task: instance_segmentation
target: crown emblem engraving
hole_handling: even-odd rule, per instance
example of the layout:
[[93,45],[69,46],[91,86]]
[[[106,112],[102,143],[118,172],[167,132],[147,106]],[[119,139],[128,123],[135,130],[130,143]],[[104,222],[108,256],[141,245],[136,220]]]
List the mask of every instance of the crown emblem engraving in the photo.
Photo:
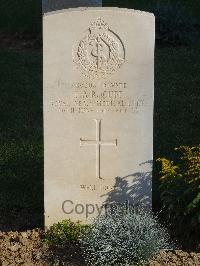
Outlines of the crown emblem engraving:
[[79,42],[74,45],[73,53],[73,57],[74,61],[78,67],[84,75],[90,78],[105,78],[109,75],[111,75],[117,71],[121,67],[125,60],[125,51],[124,46],[120,38],[114,32],[110,30],[109,26],[102,18],[98,18],[93,22],[92,22],[86,34]]

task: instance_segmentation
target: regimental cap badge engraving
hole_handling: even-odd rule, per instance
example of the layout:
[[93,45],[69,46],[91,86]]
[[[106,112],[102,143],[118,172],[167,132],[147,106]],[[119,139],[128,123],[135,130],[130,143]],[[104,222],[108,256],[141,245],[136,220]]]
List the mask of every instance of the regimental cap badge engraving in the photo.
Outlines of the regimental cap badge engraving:
[[73,52],[73,58],[75,63],[84,75],[89,78],[105,78],[110,75],[114,73],[121,67],[125,60],[125,49],[123,44],[121,40],[118,35],[111,31],[107,23],[101,18],[97,18],[94,22],[92,22],[85,36],[79,41],[74,45]]

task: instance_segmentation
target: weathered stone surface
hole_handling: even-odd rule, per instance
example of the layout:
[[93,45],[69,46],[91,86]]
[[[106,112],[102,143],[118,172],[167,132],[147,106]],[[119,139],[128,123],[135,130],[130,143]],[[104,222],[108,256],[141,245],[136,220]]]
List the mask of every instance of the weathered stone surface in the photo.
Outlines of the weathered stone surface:
[[91,218],[99,214],[102,205],[118,202],[129,202],[135,204],[139,202],[145,205],[151,205],[151,173],[153,154],[153,102],[154,80],[154,16],[149,13],[131,10],[114,8],[81,8],[49,13],[44,18],[44,119],[45,171],[45,222],[46,226],[63,219],[81,220],[89,222]]

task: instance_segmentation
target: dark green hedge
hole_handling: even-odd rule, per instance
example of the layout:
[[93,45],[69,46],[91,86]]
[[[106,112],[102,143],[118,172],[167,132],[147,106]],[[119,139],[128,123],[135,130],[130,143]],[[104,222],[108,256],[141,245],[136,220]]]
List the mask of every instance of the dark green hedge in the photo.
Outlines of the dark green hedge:
[[149,6],[159,3],[174,3],[172,4],[178,3],[190,13],[192,13],[198,20],[200,24],[200,1],[198,0],[189,0],[191,1],[185,0],[103,0],[103,5],[106,6],[113,6],[122,7],[131,8],[135,9],[148,10]]
[[14,33],[26,33],[37,34],[41,32],[42,26],[42,21],[41,17],[42,11],[42,0],[0,0],[0,32],[13,34]]
[[[42,27],[42,0],[0,0],[0,32],[9,33],[13,34],[14,33],[27,33],[36,34],[41,33]],[[103,0],[103,6],[112,6],[125,7],[144,10],[148,10],[150,5],[160,2],[164,3],[170,1],[168,0],[109,0]],[[198,20],[200,25],[200,0],[179,0],[173,1],[171,0],[170,2],[174,3],[180,2],[181,6],[193,14]]]

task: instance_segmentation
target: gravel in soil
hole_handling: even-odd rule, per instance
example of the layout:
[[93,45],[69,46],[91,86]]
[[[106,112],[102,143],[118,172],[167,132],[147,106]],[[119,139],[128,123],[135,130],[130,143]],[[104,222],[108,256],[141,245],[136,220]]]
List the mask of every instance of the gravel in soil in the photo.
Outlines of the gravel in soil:
[[0,265],[5,266],[25,265],[32,266],[60,265],[72,265],[79,266],[84,265],[84,261],[80,255],[80,251],[78,246],[74,245],[70,245],[69,247],[61,248],[58,247],[50,248],[45,245],[43,240],[44,232],[39,229],[36,229],[23,232],[0,232]]
[[[44,234],[43,230],[37,229],[32,230],[28,230],[23,232],[0,232],[0,265],[5,266],[25,265],[32,266],[60,265],[81,266],[85,265],[84,261],[81,255],[80,249],[78,245],[72,244],[67,247],[63,248],[59,247],[54,247],[50,248],[45,245],[43,240]],[[149,266],[172,266],[176,265],[185,266],[200,266],[200,253],[189,252],[185,252],[180,250],[175,251],[161,252],[159,255],[149,261]]]
[[200,266],[200,253],[196,253],[192,252],[191,253],[185,252],[181,250],[176,250],[174,251],[162,252],[157,256],[149,262],[149,266]]

